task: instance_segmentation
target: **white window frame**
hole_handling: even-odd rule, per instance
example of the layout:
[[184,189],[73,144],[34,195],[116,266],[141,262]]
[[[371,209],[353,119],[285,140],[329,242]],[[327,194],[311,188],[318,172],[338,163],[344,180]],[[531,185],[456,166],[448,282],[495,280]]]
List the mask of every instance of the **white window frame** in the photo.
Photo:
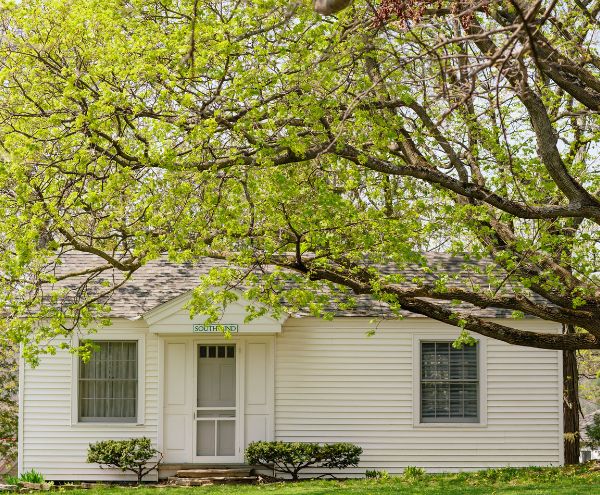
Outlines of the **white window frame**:
[[487,427],[487,350],[486,339],[482,337],[475,337],[477,341],[479,350],[478,356],[479,388],[479,422],[421,422],[421,342],[452,342],[459,336],[454,334],[444,333],[429,333],[422,334],[413,335],[413,350],[412,354],[413,366],[413,426],[416,428],[445,428],[452,429],[456,428],[469,429],[479,429],[483,427]]
[[137,420],[134,422],[120,422],[113,419],[105,421],[79,421],[79,374],[80,358],[78,354],[73,354],[72,365],[71,419],[71,426],[99,428],[97,427],[101,427],[109,429],[125,429],[145,425],[145,363],[146,355],[145,336],[140,334],[131,333],[131,334],[124,333],[117,334],[107,333],[105,334],[95,334],[82,338],[75,336],[73,346],[79,346],[79,340],[100,341],[122,341],[137,342],[138,375],[137,404]]

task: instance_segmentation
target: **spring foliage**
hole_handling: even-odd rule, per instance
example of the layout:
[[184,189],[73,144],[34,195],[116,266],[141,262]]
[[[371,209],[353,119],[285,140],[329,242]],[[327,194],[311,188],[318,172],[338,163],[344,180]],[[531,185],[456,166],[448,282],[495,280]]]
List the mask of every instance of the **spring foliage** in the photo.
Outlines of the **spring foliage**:
[[[164,254],[177,263],[214,255],[230,263],[202,280],[190,308],[217,320],[225,304],[236,298],[231,288],[238,287],[252,303],[248,318],[259,316],[265,307],[331,318],[330,303],[350,305],[365,294],[386,304],[395,318],[408,311],[510,343],[552,349],[600,348],[599,234],[600,212],[598,157],[600,90],[597,11],[588,1],[386,1],[375,4],[358,0],[332,18],[318,15],[307,2],[208,0],[32,0],[0,3],[0,274],[1,334],[23,346],[24,358],[35,363],[40,351],[51,354],[68,345],[72,332],[92,330],[108,315],[110,295],[143,265]],[[479,317],[479,310],[534,317],[582,329],[567,336],[528,332]],[[90,253],[98,263],[71,273],[62,261],[70,251]],[[439,250],[456,255],[451,271],[437,265],[424,253]]]

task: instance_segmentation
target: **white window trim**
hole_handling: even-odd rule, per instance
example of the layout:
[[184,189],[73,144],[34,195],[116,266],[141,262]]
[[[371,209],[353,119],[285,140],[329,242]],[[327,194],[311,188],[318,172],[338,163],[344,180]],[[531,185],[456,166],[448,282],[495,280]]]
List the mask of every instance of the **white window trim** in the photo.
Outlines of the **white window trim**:
[[72,379],[71,402],[71,426],[96,429],[100,428],[113,429],[128,429],[145,425],[145,367],[146,355],[145,336],[142,334],[108,334],[100,335],[97,334],[88,336],[81,340],[79,336],[74,336],[73,345],[77,347],[80,340],[103,341],[136,341],[138,350],[138,385],[137,422],[115,422],[117,421],[103,422],[79,421],[78,401],[79,381],[79,369],[80,359],[79,355],[74,354],[72,360]]
[[413,428],[478,429],[487,427],[487,351],[486,338],[482,337],[475,337],[478,343],[479,350],[478,359],[479,381],[479,422],[421,422],[421,385],[420,381],[421,373],[421,362],[420,358],[421,346],[421,341],[453,341],[457,337],[453,334],[445,333],[429,333],[425,334],[413,334],[413,350],[412,354],[413,366]]

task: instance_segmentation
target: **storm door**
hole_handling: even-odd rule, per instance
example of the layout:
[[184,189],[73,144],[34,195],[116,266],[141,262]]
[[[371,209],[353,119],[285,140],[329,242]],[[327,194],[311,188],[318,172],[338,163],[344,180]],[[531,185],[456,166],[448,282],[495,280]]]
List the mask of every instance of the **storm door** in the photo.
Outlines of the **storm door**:
[[223,345],[215,344],[198,344],[196,348],[197,354],[197,392],[195,418],[195,438],[194,453],[196,461],[231,461],[236,459],[238,441],[236,437],[238,417],[237,397],[236,346],[232,344]]

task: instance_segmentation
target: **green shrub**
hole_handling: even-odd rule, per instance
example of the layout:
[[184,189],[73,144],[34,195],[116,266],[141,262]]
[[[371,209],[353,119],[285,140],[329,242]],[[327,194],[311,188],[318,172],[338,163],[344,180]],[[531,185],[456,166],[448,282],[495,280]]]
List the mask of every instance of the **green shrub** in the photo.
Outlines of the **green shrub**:
[[586,426],[586,432],[588,437],[588,441],[586,442],[590,447],[595,448],[600,446],[600,414],[595,414],[591,423]]
[[342,443],[326,444],[295,442],[270,442],[260,441],[250,443],[245,452],[246,459],[249,464],[261,465],[272,469],[277,472],[289,474],[293,480],[297,480],[300,471],[309,467],[317,467],[329,469],[341,469],[358,465],[362,452],[362,448],[349,443]]
[[418,479],[424,476],[426,473],[425,469],[419,467],[411,466],[407,466],[404,471],[403,473],[403,477],[407,479]]
[[20,482],[37,483],[44,483],[46,478],[41,474],[33,469],[26,472],[20,473],[22,474],[18,478]]
[[10,485],[19,485],[19,484],[21,480],[16,476],[10,475],[5,475],[4,478],[4,483]]
[[116,468],[122,471],[133,471],[137,476],[138,484],[141,483],[143,477],[158,467],[164,455],[152,447],[150,439],[144,437],[126,440],[108,440],[89,445],[87,460],[88,463],[95,463],[99,464],[101,468],[110,467]]
[[33,469],[29,471],[23,472],[20,476],[6,475],[4,477],[3,482],[10,485],[19,485],[25,482],[28,483],[39,483],[37,484],[45,483],[44,475]]
[[365,477],[368,479],[373,479],[388,480],[390,477],[389,473],[385,470],[366,470],[365,473]]

